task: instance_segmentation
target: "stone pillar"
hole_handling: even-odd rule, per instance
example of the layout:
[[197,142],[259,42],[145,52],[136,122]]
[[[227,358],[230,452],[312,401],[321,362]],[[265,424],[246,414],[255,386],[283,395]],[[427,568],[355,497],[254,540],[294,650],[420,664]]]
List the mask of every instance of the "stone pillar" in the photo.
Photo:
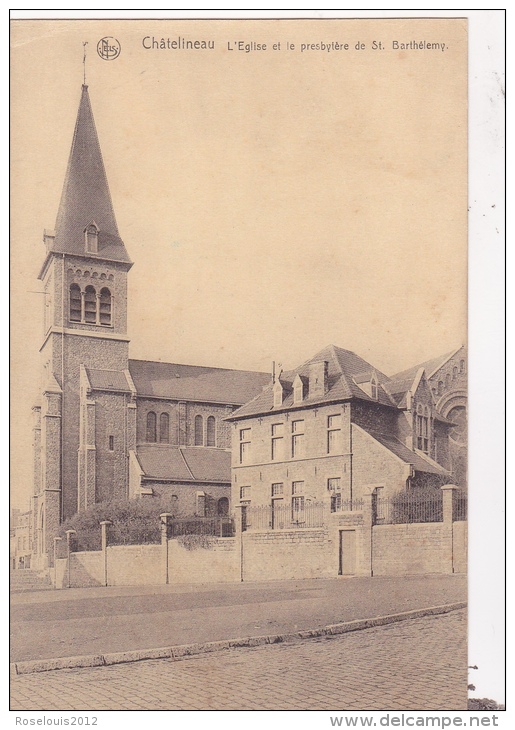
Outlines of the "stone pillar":
[[57,563],[59,551],[59,547],[62,541],[62,537],[54,537],[53,554],[53,585],[56,589],[57,581]]
[[113,523],[109,520],[105,520],[100,522],[101,530],[101,541],[102,547],[101,547],[103,558],[103,582],[104,586],[108,586],[108,568],[107,553],[108,533],[107,535],[108,528]]
[[361,561],[363,570],[360,571],[360,575],[373,576],[373,552],[374,548],[373,539],[373,531],[377,518],[377,502],[379,491],[385,485],[369,485],[367,489],[371,490],[363,495],[363,538],[362,542],[363,560]]
[[70,529],[66,531],[67,553],[67,587],[70,588],[71,586],[71,564],[72,540],[72,536],[76,534],[76,530]]
[[244,580],[244,550],[243,525],[242,512],[244,505],[238,504],[235,507],[235,513],[234,517],[235,523],[235,538],[236,550],[239,557],[239,578],[242,583]]
[[160,513],[161,537],[162,553],[163,575],[163,581],[165,584],[169,584],[169,532],[170,522],[173,517],[172,513]]
[[459,488],[456,485],[448,484],[441,487],[443,504],[443,520],[446,539],[444,546],[443,562],[442,567],[442,572],[447,573],[454,573],[453,542],[453,516],[455,493]]

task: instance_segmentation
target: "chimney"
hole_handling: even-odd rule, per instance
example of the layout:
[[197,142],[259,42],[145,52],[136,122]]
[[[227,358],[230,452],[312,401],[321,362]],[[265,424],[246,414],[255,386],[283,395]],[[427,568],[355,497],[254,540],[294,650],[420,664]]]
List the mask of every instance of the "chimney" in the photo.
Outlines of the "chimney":
[[309,398],[324,396],[328,390],[328,361],[320,361],[318,362],[313,362],[309,364]]

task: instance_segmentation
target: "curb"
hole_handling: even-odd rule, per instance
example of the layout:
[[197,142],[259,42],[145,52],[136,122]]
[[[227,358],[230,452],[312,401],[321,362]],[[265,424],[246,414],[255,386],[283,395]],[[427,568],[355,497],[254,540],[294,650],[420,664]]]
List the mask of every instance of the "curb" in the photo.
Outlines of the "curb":
[[81,668],[113,665],[162,658],[177,660],[187,657],[235,648],[252,647],[290,642],[296,640],[343,634],[412,619],[442,614],[465,608],[468,602],[459,602],[383,616],[334,624],[318,629],[297,631],[292,633],[260,636],[183,645],[153,649],[148,649],[102,654],[17,662],[9,665],[13,676],[63,669]]

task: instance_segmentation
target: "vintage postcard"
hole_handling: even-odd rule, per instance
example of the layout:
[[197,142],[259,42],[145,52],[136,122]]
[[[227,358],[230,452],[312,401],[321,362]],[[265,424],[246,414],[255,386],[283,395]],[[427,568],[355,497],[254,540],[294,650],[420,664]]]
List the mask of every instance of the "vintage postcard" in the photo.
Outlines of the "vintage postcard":
[[104,710],[194,710],[459,711],[467,709],[468,440],[467,246],[468,184],[468,21],[463,17],[292,20],[13,20],[11,26],[12,131],[11,358],[13,392],[11,498],[11,710],[80,711],[84,721]]

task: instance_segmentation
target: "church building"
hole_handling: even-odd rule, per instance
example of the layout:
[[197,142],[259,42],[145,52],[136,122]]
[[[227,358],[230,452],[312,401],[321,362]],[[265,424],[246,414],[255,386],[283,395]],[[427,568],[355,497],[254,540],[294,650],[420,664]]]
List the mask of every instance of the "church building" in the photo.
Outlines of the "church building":
[[33,531],[34,567],[46,567],[60,523],[101,500],[157,496],[168,502],[173,513],[189,515],[227,514],[230,509],[230,427],[223,419],[255,396],[270,382],[270,374],[264,373],[129,359],[127,328],[128,274],[133,264],[118,230],[87,88],[83,85],[70,156],[54,231],[44,231],[45,258],[39,274],[44,293],[44,337],[40,348],[42,372],[41,401],[34,406],[34,462]]

